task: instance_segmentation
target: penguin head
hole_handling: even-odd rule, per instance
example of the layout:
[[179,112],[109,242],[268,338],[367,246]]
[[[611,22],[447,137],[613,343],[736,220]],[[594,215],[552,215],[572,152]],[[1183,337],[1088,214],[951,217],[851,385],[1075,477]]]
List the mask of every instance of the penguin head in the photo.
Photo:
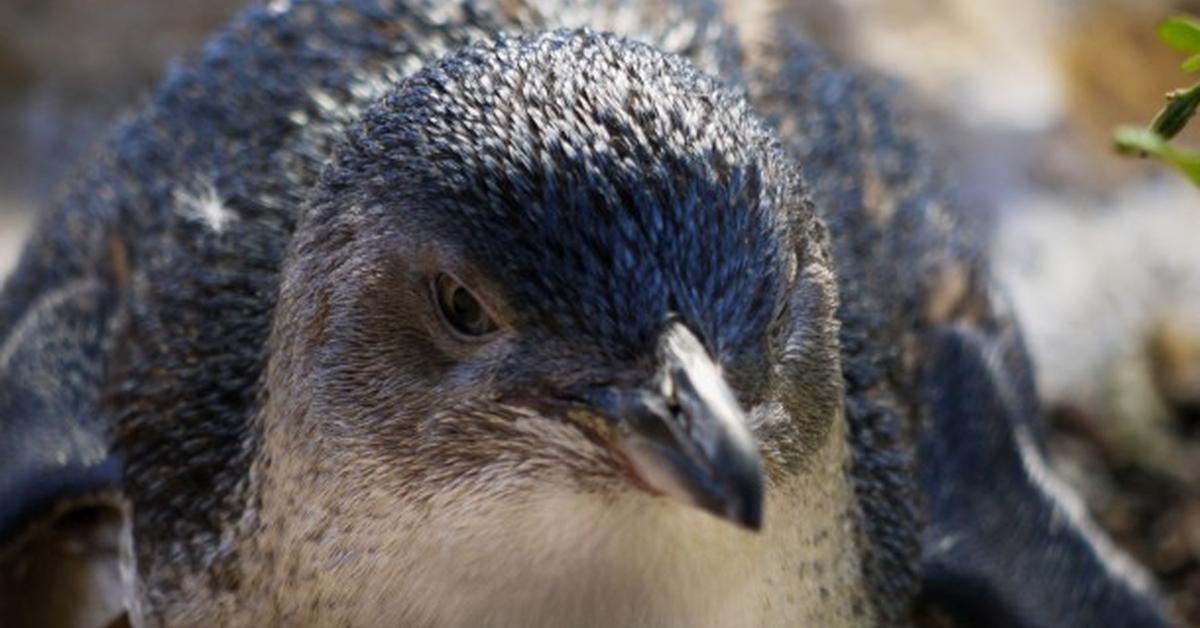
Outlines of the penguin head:
[[[762,524],[764,485],[763,437],[780,407],[826,422],[839,391],[830,282],[812,274],[827,258],[801,179],[773,133],[738,94],[678,58],[634,42],[585,30],[552,32],[477,45],[452,54],[405,80],[366,112],[342,143],[299,227],[273,341],[289,376],[270,392],[352,465],[369,460],[359,473],[385,478],[397,499],[428,501],[447,495],[524,495],[550,488],[605,495],[665,496],[753,530]],[[779,392],[802,371],[802,395]]]

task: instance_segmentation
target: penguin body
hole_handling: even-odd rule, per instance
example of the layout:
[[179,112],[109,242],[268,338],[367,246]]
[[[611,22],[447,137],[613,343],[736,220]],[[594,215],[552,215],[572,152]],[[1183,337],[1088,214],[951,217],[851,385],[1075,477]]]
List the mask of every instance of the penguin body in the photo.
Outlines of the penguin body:
[[[36,356],[0,362],[6,446],[29,455],[5,467],[3,527],[8,565],[19,564],[34,521],[61,516],[65,504],[82,503],[127,517],[121,603],[136,625],[844,625],[904,625],[932,564],[974,572],[980,560],[934,562],[929,540],[978,532],[977,522],[946,524],[956,502],[925,498],[941,487],[979,486],[971,468],[923,475],[919,458],[957,432],[929,429],[975,382],[997,374],[937,358],[941,329],[966,327],[994,336],[1012,324],[988,292],[978,234],[893,108],[888,84],[848,72],[782,27],[751,43],[711,5],[667,2],[457,3],[275,1],[248,9],[193,58],[172,67],[144,110],[120,126],[37,230],[0,300],[5,356]],[[671,359],[682,365],[665,374],[672,412],[729,432],[691,433],[647,431],[621,394]],[[974,420],[1012,429],[1010,406],[982,404]],[[1009,361],[1023,399],[1033,399],[1027,359]],[[1064,559],[1088,582],[1086,543]],[[1047,550],[1035,533],[1012,549],[1035,557]],[[759,444],[753,454],[722,450],[746,433]],[[982,569],[1001,591],[1028,585]],[[1033,482],[1028,465],[1012,470],[1016,486]],[[945,380],[940,369],[962,367],[970,377]],[[702,373],[722,383],[687,389]],[[73,450],[57,447],[67,432],[79,436]],[[497,341],[482,348],[464,330]]]

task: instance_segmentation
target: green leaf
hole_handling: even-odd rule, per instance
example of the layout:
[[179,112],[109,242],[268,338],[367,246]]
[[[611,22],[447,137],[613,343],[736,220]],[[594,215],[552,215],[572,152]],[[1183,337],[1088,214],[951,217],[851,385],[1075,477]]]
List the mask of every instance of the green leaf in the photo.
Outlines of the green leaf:
[[[1123,155],[1141,157],[1153,157],[1177,169],[1195,184],[1200,186],[1200,151],[1190,150],[1172,144],[1171,139],[1181,132],[1200,109],[1200,81],[1190,87],[1173,91],[1167,94],[1167,102],[1147,128],[1137,127],[1122,127],[1114,130],[1113,139],[1116,150]],[[1186,72],[1200,71],[1200,19],[1185,15],[1175,15],[1159,24],[1158,32],[1161,39],[1171,46],[1190,54],[1181,67]]]
[[1148,129],[1137,127],[1121,127],[1114,134],[1114,143],[1118,151],[1124,154],[1136,154],[1153,156],[1177,169],[1194,183],[1200,186],[1200,152],[1186,150],[1176,147],[1159,135]]
[[1169,45],[1184,52],[1200,53],[1200,20],[1188,16],[1178,15],[1167,18],[1159,27],[1158,32],[1161,39]]
[[1122,154],[1131,155],[1156,155],[1162,150],[1162,146],[1166,143],[1161,136],[1145,128],[1130,126],[1124,126],[1117,129],[1114,134],[1113,138],[1116,149]]

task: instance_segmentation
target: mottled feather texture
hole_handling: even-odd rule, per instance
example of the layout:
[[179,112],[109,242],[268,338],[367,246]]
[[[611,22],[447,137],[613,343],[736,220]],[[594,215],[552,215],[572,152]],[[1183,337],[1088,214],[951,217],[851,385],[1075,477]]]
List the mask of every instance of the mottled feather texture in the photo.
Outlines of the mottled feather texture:
[[[486,265],[511,296],[513,323],[546,334],[587,338],[593,351],[611,360],[650,357],[663,324],[659,313],[668,308],[712,343],[712,352],[725,359],[747,351],[778,311],[786,278],[779,273],[789,262],[790,222],[812,221],[811,210],[799,192],[799,184],[770,133],[749,116],[745,103],[681,60],[607,38],[566,32],[557,37],[506,41],[467,52],[416,77],[365,114],[363,122],[350,133],[353,150],[340,153],[334,192],[351,187],[354,196],[335,195],[320,201],[310,219],[323,236],[326,222],[349,221],[346,204],[374,204],[382,207],[433,206],[424,210],[448,215],[445,239],[471,243],[463,253],[475,263]],[[553,341],[534,335],[528,342]]]
[[[920,393],[912,366],[921,360],[919,335],[933,317],[955,318],[973,305],[987,309],[985,298],[977,292],[987,288],[975,213],[962,211],[896,108],[897,86],[840,68],[825,55],[784,34],[772,54],[787,62],[761,69],[752,82],[756,106],[775,121],[805,169],[816,204],[830,231],[840,288],[840,338],[846,387],[846,408],[853,440],[860,449],[855,461],[856,488],[865,509],[864,528],[871,540],[866,572],[883,598],[902,599],[918,569],[912,553],[919,531],[920,501],[910,475],[915,463],[911,450]],[[930,306],[951,283],[945,312],[932,312]]]
[[[405,101],[371,106],[380,97],[423,100],[422,108],[468,106],[436,90],[490,72],[519,42],[502,44],[494,58],[478,53],[422,78],[423,88],[395,93],[394,85],[436,57],[495,34],[584,25],[631,35],[722,77],[734,92],[754,93],[734,32],[720,23],[716,7],[617,3],[454,3],[276,2],[248,10],[194,58],[172,68],[144,111],[122,126],[47,224],[34,242],[6,293],[5,310],[18,313],[57,277],[87,278],[117,250],[128,266],[103,282],[122,305],[113,348],[101,358],[111,374],[106,408],[116,415],[128,493],[134,504],[139,571],[151,576],[150,605],[197,577],[213,590],[238,590],[236,524],[256,507],[246,489],[262,438],[253,418],[265,402],[264,374],[280,269],[300,212],[337,145],[348,142],[342,174],[386,165],[387,136],[371,132],[404,124]],[[495,278],[528,291],[513,299],[551,330],[581,328],[595,343],[568,349],[634,360],[657,320],[652,314],[669,305],[703,330],[712,350],[731,359],[731,374],[761,389],[763,354],[753,342],[783,309],[779,294],[789,266],[814,261],[808,275],[830,265],[820,225],[805,217],[811,210],[771,134],[754,121],[739,98],[673,56],[631,54],[594,64],[605,77],[558,77],[553,88],[591,96],[590,87],[620,78],[624,63],[649,64],[633,73],[704,93],[659,100],[658,85],[629,86],[630,103],[602,103],[626,115],[602,122],[520,120],[537,90],[512,92],[507,103],[473,103],[487,116],[446,132],[469,132],[497,122],[524,124],[526,132],[504,145],[483,146],[502,138],[481,136],[476,163],[452,166],[502,169],[509,184],[439,193],[437,176],[451,167],[432,158],[440,141],[434,128],[423,139],[425,172],[387,172],[372,184],[403,183],[371,197],[376,203],[405,194],[428,195],[448,211],[476,211],[463,229],[481,229],[474,255],[489,261],[506,249],[522,256]],[[870,424],[883,436],[869,442],[853,438],[855,471],[869,538],[876,606],[885,623],[899,617],[914,586],[915,536],[899,431],[902,408],[882,407]],[[828,411],[815,409],[798,436],[778,427],[783,461],[820,439]],[[612,218],[600,223],[537,223],[539,204],[589,207]],[[807,406],[833,408],[821,369],[793,369]],[[337,258],[345,231],[319,229],[325,207],[316,202],[310,240]],[[498,224],[518,218],[533,237],[515,242]],[[641,129],[667,141],[629,144],[622,136]],[[486,207],[528,207],[527,215],[487,216]],[[794,230],[797,250],[782,250],[775,229]],[[839,224],[856,205],[823,207]],[[784,131],[820,139],[825,130],[808,126]],[[545,276],[520,276],[530,264],[547,264]],[[843,321],[843,337],[851,340],[865,328]],[[616,275],[588,275],[596,265],[621,269]],[[614,138],[607,146],[582,143],[588,135]],[[544,40],[535,59],[552,57],[552,40]],[[850,344],[844,351],[851,358],[875,349]],[[850,400],[851,430],[861,423],[857,403]],[[893,310],[891,302],[864,306],[870,313]],[[701,251],[682,235],[719,246]],[[546,247],[522,250],[519,243],[544,240]],[[818,108],[796,99],[792,113]],[[801,296],[792,307],[818,312]],[[786,69],[797,50],[779,55]]]
[[[193,57],[173,66],[144,109],[119,126],[37,232],[0,300],[4,345],[26,350],[34,327],[68,345],[32,366],[75,374],[66,392],[36,387],[22,393],[58,426],[89,410],[87,444],[121,456],[139,579],[132,616],[145,624],[664,625],[903,625],[919,588],[923,505],[914,455],[930,410],[928,331],[949,324],[990,330],[1009,321],[992,303],[977,232],[894,108],[894,86],[846,70],[780,26],[731,27],[712,2],[612,0],[381,1],[274,0],[248,9]],[[748,413],[768,469],[767,529],[758,537],[631,489],[608,451],[576,429],[519,405],[530,393],[649,376],[655,339],[673,317],[687,323],[720,363]],[[484,350],[438,334],[427,291],[429,275],[451,271],[484,296],[503,330]],[[6,474],[23,490],[80,495],[114,485],[116,477],[59,486],[28,464]],[[23,497],[0,523],[33,518],[47,501]],[[1,395],[34,378],[0,363]]]

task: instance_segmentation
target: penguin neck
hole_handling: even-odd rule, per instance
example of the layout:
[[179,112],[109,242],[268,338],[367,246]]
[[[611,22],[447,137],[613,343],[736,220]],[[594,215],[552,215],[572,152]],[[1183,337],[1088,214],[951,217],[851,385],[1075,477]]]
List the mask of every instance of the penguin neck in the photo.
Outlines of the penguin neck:
[[[401,503],[382,486],[349,491],[321,478],[325,474],[346,474],[345,462],[320,450],[320,442],[302,428],[268,430],[252,476],[252,500],[258,507],[248,511],[239,551],[242,617],[252,615],[265,622],[431,625],[630,626],[820,625],[833,627],[871,624],[873,610],[862,584],[857,503],[846,471],[850,452],[840,411],[824,440],[800,466],[776,466],[769,481],[765,529],[758,533],[746,531],[695,509],[633,490],[593,495],[563,488],[532,491],[519,497],[480,499],[478,495],[441,494],[428,503]],[[243,605],[258,604],[250,614]]]

